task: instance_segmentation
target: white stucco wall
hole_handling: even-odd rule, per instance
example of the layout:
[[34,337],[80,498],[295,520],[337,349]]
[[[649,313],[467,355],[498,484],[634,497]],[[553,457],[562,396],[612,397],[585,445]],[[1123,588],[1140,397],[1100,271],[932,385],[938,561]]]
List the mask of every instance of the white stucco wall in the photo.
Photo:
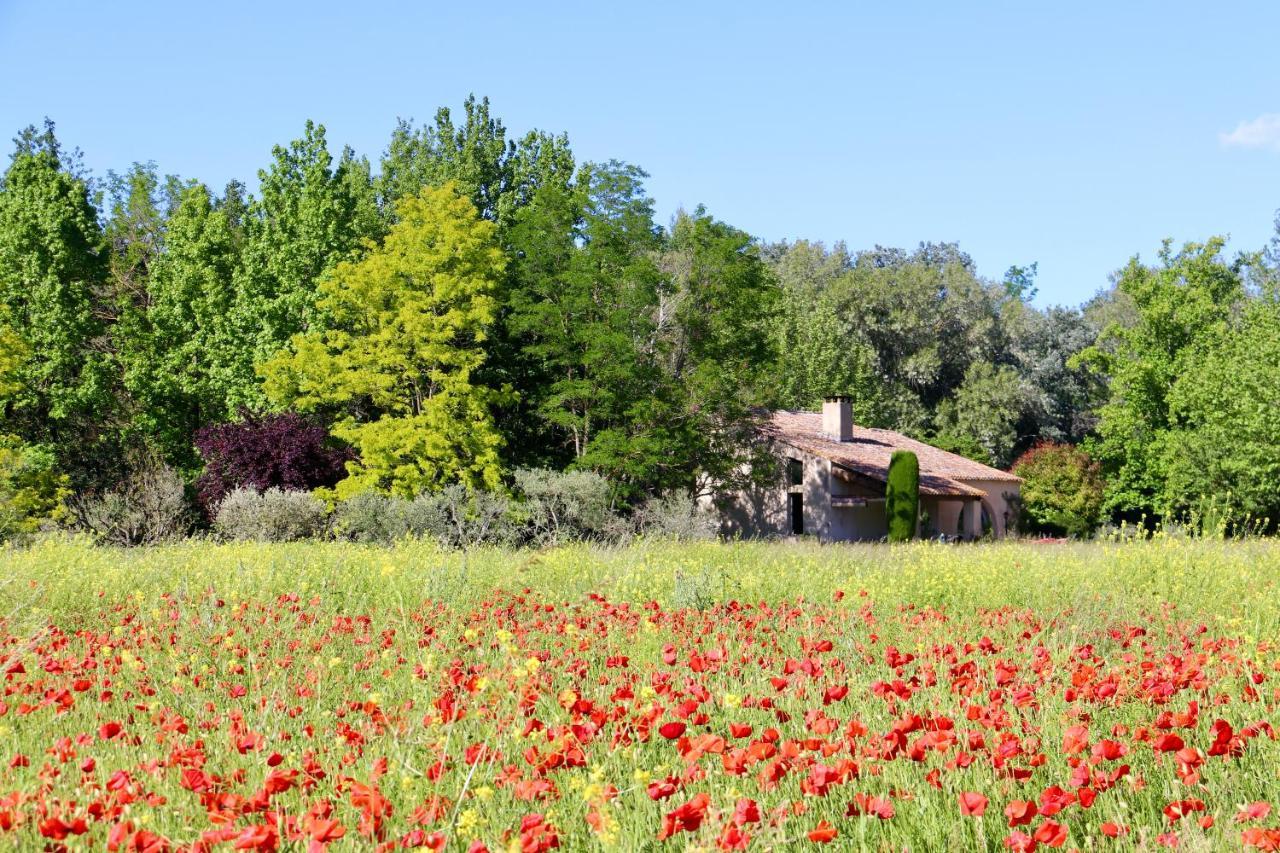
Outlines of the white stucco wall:
[[1016,525],[1016,511],[1012,501],[1020,494],[1020,484],[1015,482],[992,480],[964,480],[965,484],[983,491],[986,496],[984,500],[988,514],[991,518],[993,536],[1000,538],[1009,534],[1007,526]]
[[[878,541],[888,535],[884,502],[871,502],[862,507],[832,507],[831,496],[854,494],[854,486],[831,474],[832,462],[785,445],[778,449],[778,476],[776,485],[721,495],[717,499],[704,498],[703,503],[720,515],[722,535],[742,538],[791,536],[789,494],[796,490],[803,496],[804,534],[828,541]],[[981,535],[980,516],[974,516],[981,502],[921,496],[922,510],[928,513],[933,534],[944,533],[950,537],[976,538]],[[964,484],[982,490],[994,537],[1007,536],[1006,517],[1014,516],[1009,497],[1018,494],[1018,482],[966,480]],[[800,459],[803,466],[802,486],[792,488],[785,465],[788,458]],[[961,511],[966,513],[961,530]]]
[[[772,487],[726,494],[706,503],[715,508],[721,519],[721,534],[728,536],[791,536],[789,494],[797,491],[803,496],[804,535],[826,540],[878,540],[888,534],[883,502],[857,507],[834,507],[830,497],[852,494],[854,487],[831,474],[831,461],[790,447],[781,447],[779,451],[778,484]],[[788,458],[800,459],[803,467],[802,486],[791,487],[786,466]]]

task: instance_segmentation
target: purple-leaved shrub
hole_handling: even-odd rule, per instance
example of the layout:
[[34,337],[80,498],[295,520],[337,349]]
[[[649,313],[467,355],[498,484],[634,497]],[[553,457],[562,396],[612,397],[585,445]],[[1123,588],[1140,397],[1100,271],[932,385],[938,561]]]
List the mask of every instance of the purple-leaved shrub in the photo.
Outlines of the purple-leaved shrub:
[[240,421],[205,427],[196,433],[195,444],[207,465],[196,483],[198,498],[207,516],[212,516],[223,497],[237,487],[247,487],[262,492],[270,488],[286,490],[307,490],[334,485],[346,475],[345,463],[355,457],[352,452],[333,443],[324,427],[297,413],[257,415],[243,411]]

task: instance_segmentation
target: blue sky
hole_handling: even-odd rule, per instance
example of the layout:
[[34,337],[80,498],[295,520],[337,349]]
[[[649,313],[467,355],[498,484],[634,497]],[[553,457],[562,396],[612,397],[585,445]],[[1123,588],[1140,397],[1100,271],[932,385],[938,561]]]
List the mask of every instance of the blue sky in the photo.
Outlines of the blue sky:
[[398,115],[429,120],[438,105],[458,106],[468,93],[487,95],[510,130],[567,130],[579,159],[621,158],[645,167],[663,220],[678,207],[705,203],[712,213],[763,238],[844,240],[853,248],[955,239],[994,278],[1011,264],[1040,263],[1040,303],[1079,303],[1107,284],[1109,274],[1137,252],[1150,259],[1165,236],[1181,241],[1228,233],[1233,249],[1259,248],[1268,240],[1280,198],[1280,62],[1274,53],[1280,3],[1088,2],[1064,3],[487,3],[257,3],[0,2],[0,132],[11,134],[48,114],[96,173],[154,159],[162,170],[220,185],[233,176],[252,181],[274,144],[296,137],[308,117],[326,124],[335,149],[345,142],[376,160]]

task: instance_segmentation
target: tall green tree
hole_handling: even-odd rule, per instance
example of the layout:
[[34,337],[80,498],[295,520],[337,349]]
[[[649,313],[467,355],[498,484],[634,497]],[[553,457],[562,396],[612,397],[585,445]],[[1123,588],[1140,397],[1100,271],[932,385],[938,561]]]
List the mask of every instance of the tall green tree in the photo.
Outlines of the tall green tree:
[[366,240],[378,236],[382,230],[368,162],[346,149],[336,165],[328,149],[324,127],[307,121],[303,137],[286,147],[276,146],[271,167],[259,173],[261,195],[247,206],[242,257],[235,275],[236,299],[231,316],[241,343],[241,355],[234,368],[236,378],[229,403],[254,407],[264,402],[253,367],[285,346],[292,336],[323,324],[316,298],[318,280],[340,262],[356,258]]
[[237,372],[243,344],[229,320],[235,304],[234,276],[239,262],[239,236],[232,207],[215,199],[203,184],[186,187],[167,223],[163,253],[150,263],[145,303],[123,317],[120,324],[129,328],[120,337],[129,344],[121,349],[124,385],[134,403],[133,427],[171,464],[190,469],[199,464],[191,441],[199,427],[230,418],[242,387]]
[[488,99],[467,98],[459,121],[448,107],[438,110],[432,123],[416,126],[410,121],[400,120],[383,155],[376,186],[384,214],[394,223],[398,198],[416,196],[425,188],[453,181],[473,203],[482,217],[498,225],[498,239],[512,261],[496,295],[500,307],[488,343],[489,356],[481,371],[481,382],[494,387],[511,386],[515,391],[501,408],[499,417],[513,464],[541,466],[564,463],[564,449],[537,410],[544,386],[555,378],[546,374],[545,365],[522,355],[531,341],[518,320],[509,322],[523,293],[544,292],[546,281],[532,281],[533,276],[560,274],[565,256],[557,246],[572,238],[581,219],[582,199],[575,181],[576,164],[566,136],[534,130],[517,139],[510,138],[504,124],[492,114]]
[[163,250],[165,219],[164,204],[161,199],[162,186],[155,163],[136,163],[124,174],[108,173],[108,204],[105,234],[110,250],[109,261],[111,296],[119,311],[146,307],[150,268]]
[[355,446],[360,456],[336,490],[342,496],[373,490],[406,496],[460,482],[473,487],[499,487],[501,437],[491,415],[497,393],[473,381],[485,358],[484,345],[497,308],[493,294],[507,262],[495,239],[496,226],[478,218],[474,206],[451,184],[399,200],[397,222],[380,246],[372,246],[360,261],[344,261],[322,280],[316,309],[327,325],[294,336],[288,349],[261,366],[268,394],[276,403],[303,411],[325,411],[337,416],[333,434]]
[[1002,468],[1010,464],[1019,441],[1017,426],[1030,396],[1017,371],[1008,365],[996,366],[986,362],[974,362],[966,373],[964,381],[952,397],[941,402],[935,414],[935,443],[944,448],[969,456],[987,464]]
[[1007,307],[1013,303],[1025,309],[1020,289],[978,278],[972,260],[953,244],[922,243],[915,251],[879,247],[850,256],[842,245],[829,252],[819,245],[800,243],[787,247],[773,247],[766,255],[785,295],[776,333],[782,364],[779,403],[809,408],[829,393],[851,395],[859,420],[869,426],[893,428],[924,437],[930,432],[938,404],[955,394],[973,363],[1011,363]]
[[878,373],[876,352],[847,317],[841,316],[830,296],[821,293],[811,295],[795,290],[782,290],[775,332],[778,363],[774,400],[779,407],[789,409],[816,409],[827,395],[838,394],[850,397],[854,419],[858,424],[875,427],[889,426],[885,418],[892,405],[887,400],[885,383]]
[[1209,513],[1231,524],[1255,523],[1274,529],[1280,522],[1280,381],[1280,306],[1271,297],[1248,304],[1239,323],[1219,337],[1203,339],[1176,376],[1168,395],[1169,433],[1159,449],[1165,478],[1160,496],[1162,510],[1173,515]]
[[1096,421],[1094,409],[1106,399],[1105,379],[1078,362],[1077,356],[1097,341],[1099,326],[1080,309],[1051,306],[1042,311],[1028,306],[1010,306],[1006,316],[1011,344],[1011,359],[1027,397],[1021,418],[1017,426],[1020,451],[1027,442],[1042,441],[1077,443],[1091,432]]
[[668,233],[653,224],[653,206],[644,189],[645,173],[632,165],[613,162],[585,165],[572,185],[545,183],[515,216],[508,233],[511,245],[522,247],[512,267],[507,328],[520,345],[520,360],[543,379],[526,387],[525,402],[559,455],[558,462],[603,473],[614,482],[624,500],[669,488],[694,489],[702,479],[735,473],[748,446],[752,408],[764,399],[760,378],[774,363],[771,330],[777,290],[750,236],[699,211],[679,215]]
[[1132,304],[1135,315],[1130,325],[1114,324],[1105,331],[1100,342],[1082,353],[1079,359],[1109,379],[1109,400],[1100,409],[1097,436],[1086,448],[1101,463],[1107,483],[1106,512],[1135,516],[1141,513],[1158,515],[1169,509],[1163,499],[1168,473],[1166,443],[1172,425],[1169,392],[1178,378],[1192,368],[1197,353],[1226,335],[1245,295],[1240,266],[1222,258],[1223,239],[1214,238],[1205,243],[1188,243],[1177,253],[1166,240],[1154,265],[1145,265],[1135,256],[1117,277],[1116,288]]
[[86,181],[74,172],[74,158],[64,154],[50,122],[41,131],[31,126],[18,137],[16,151],[0,182],[0,305],[8,315],[12,330],[24,343],[30,354],[17,368],[12,383],[19,387],[4,400],[4,412],[12,430],[28,442],[53,447],[60,463],[81,484],[92,481],[97,456],[109,440],[114,407],[113,366],[104,318],[103,295],[108,276],[108,252]]
[[432,123],[416,127],[410,119],[399,121],[382,159],[376,187],[384,209],[394,218],[397,198],[417,196],[425,187],[454,182],[474,205],[481,217],[497,223],[502,234],[512,223],[514,214],[531,201],[538,188],[547,185],[567,186],[574,177],[574,160],[566,137],[533,130],[518,140],[509,139],[504,124],[491,113],[489,101],[471,96],[464,102],[461,126],[455,123],[451,109],[440,107]]
[[755,411],[770,398],[776,365],[773,331],[780,293],[762,261],[754,240],[745,232],[712,217],[700,206],[691,213],[678,214],[669,232],[661,266],[666,275],[659,297],[656,331],[664,374],[679,394],[681,423],[692,441],[684,462],[703,484],[730,482],[751,458],[750,449],[758,445],[754,438]]
[[654,258],[662,239],[653,222],[652,203],[643,189],[644,173],[631,165],[613,163],[585,166],[574,187],[547,185],[518,214],[510,232],[512,241],[527,248],[517,262],[510,293],[508,327],[521,343],[521,358],[537,366],[545,381],[526,390],[526,403],[545,425],[563,462],[607,471],[635,482],[651,476],[652,455],[631,442],[634,427],[662,383],[655,360],[646,357],[642,347],[656,348],[654,315],[660,278]]

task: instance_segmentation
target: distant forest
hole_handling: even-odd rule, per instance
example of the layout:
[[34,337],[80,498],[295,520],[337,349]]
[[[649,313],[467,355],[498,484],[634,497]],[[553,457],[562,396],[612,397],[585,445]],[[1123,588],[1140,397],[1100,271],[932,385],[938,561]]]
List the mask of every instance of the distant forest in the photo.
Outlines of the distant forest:
[[456,485],[500,491],[516,468],[585,469],[606,477],[622,506],[668,492],[698,493],[752,472],[752,429],[764,409],[817,407],[825,394],[850,394],[859,424],[894,429],[1003,469],[1044,443],[1076,445],[1101,477],[1103,517],[1111,519],[1214,517],[1272,527],[1280,509],[1280,244],[1228,257],[1218,236],[1181,246],[1137,247],[1106,287],[1080,307],[1035,307],[1035,263],[987,278],[955,243],[924,242],[911,249],[761,241],[699,206],[658,223],[641,168],[622,161],[578,162],[564,133],[509,133],[485,101],[472,98],[459,114],[441,108],[429,124],[398,123],[379,158],[330,149],[323,125],[307,123],[298,139],[274,148],[253,192],[238,180],[219,188],[142,163],[97,177],[56,136],[52,122],[22,131],[0,185],[0,508],[0,514],[35,516],[71,495],[106,492],[146,467],[165,466],[193,485],[226,424],[259,429],[293,418],[339,459],[330,482],[338,499],[368,491],[407,497]]

